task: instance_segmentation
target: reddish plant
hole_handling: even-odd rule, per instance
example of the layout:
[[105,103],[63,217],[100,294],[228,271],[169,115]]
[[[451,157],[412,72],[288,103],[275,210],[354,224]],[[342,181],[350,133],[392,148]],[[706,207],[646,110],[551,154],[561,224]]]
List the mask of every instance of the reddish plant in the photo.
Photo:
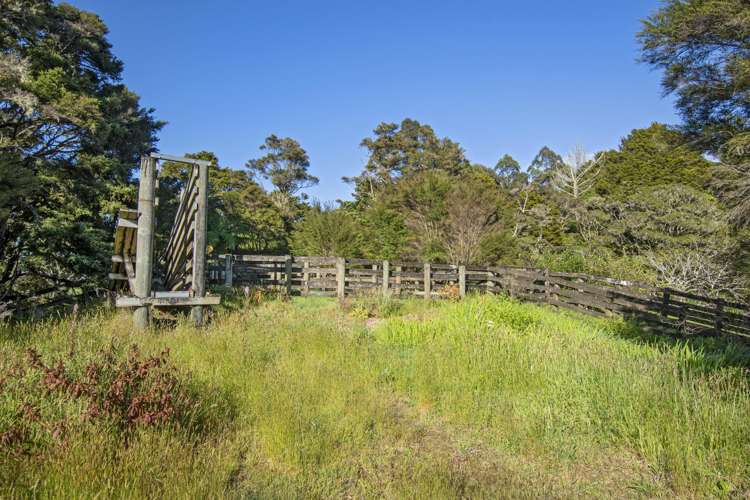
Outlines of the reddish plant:
[[[31,348],[26,351],[26,366],[12,375],[20,379],[28,372],[41,373],[37,383],[26,387],[27,391],[41,390],[44,397],[56,394],[75,400],[84,400],[88,402],[87,409],[82,416],[84,421],[108,420],[114,423],[124,436],[126,445],[132,430],[138,427],[173,424],[178,425],[185,424],[197,405],[169,359],[168,348],[155,356],[142,357],[137,346],[133,345],[125,360],[118,361],[114,348],[102,352],[96,360],[88,364],[79,372],[69,369],[62,360],[45,363],[39,353]],[[24,425],[36,423],[48,431],[56,441],[62,441],[66,430],[65,421],[44,422],[39,408],[24,402],[19,409],[19,425],[0,434],[0,444],[4,447],[20,446],[25,439]]]

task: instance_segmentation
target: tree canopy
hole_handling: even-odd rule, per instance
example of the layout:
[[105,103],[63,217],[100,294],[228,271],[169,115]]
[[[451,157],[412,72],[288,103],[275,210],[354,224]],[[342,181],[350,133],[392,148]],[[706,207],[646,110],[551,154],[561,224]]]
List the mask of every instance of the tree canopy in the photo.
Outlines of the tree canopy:
[[0,24],[0,281],[0,305],[67,291],[95,287],[107,277],[101,272],[108,259],[115,210],[134,197],[134,187],[131,178],[139,156],[153,147],[161,123],[154,118],[152,110],[141,107],[137,96],[121,83],[123,63],[112,54],[105,25],[97,16],[66,4],[57,5],[48,0],[32,0],[21,2],[3,2],[3,20]]
[[750,29],[750,6],[746,0],[667,0],[657,12],[643,21],[643,28],[638,37],[642,47],[642,57],[645,62],[664,71],[662,83],[665,93],[674,93],[677,97],[676,105],[684,120],[684,126],[709,150],[717,154],[730,141],[740,142],[746,147],[750,146]]
[[373,130],[374,136],[362,140],[361,145],[369,154],[363,173],[346,181],[354,182],[356,195],[360,200],[373,197],[380,189],[386,187],[401,177],[428,170],[441,170],[456,174],[470,165],[465,157],[463,149],[456,143],[447,138],[439,138],[431,127],[412,119],[406,118],[400,124],[392,123],[381,123]]
[[700,151],[693,148],[683,134],[662,124],[655,123],[647,128],[634,130],[622,140],[618,150],[607,152],[601,164],[601,171],[597,177],[595,189],[600,196],[606,196],[616,199],[625,199],[645,188],[674,184],[684,185],[703,190],[707,189],[711,174],[712,164],[703,157]]
[[288,137],[280,138],[274,134],[270,134],[259,148],[268,153],[257,159],[252,159],[247,162],[247,167],[253,172],[267,178],[280,193],[289,196],[294,196],[301,190],[316,184],[320,181],[308,172],[310,161],[307,153],[296,140]]
[[[663,91],[676,96],[682,124],[656,124],[629,132],[616,150],[586,153],[581,146],[566,157],[544,145],[526,168],[506,153],[490,168],[471,162],[460,144],[414,118],[379,123],[360,144],[367,158],[360,174],[346,180],[353,184],[352,200],[333,205],[310,202],[304,190],[318,183],[307,151],[293,138],[269,134],[260,147],[261,155],[248,161],[243,170],[221,165],[216,154],[205,150],[187,155],[210,161],[208,253],[295,253],[436,261],[457,264],[496,263],[554,267],[559,270],[633,277],[655,283],[681,283],[692,290],[735,297],[747,295],[750,209],[750,5],[746,0],[666,0],[638,34],[644,62],[663,71]],[[105,24],[94,14],[48,0],[4,1],[0,34],[0,313],[18,303],[69,294],[104,285],[117,209],[135,205],[136,181],[134,174],[140,155],[153,151],[162,124],[122,82],[123,63],[112,53]],[[178,196],[190,173],[183,164],[164,162],[160,175],[156,249],[163,247],[177,209]]]

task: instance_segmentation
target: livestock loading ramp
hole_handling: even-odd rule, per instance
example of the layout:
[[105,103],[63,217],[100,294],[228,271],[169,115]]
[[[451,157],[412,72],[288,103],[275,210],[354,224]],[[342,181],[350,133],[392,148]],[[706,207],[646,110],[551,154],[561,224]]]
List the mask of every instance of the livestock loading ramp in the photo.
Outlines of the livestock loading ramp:
[[[204,306],[219,305],[220,297],[206,294],[206,248],[208,173],[209,161],[153,153],[141,156],[141,161],[137,209],[120,209],[115,235],[111,271],[109,275],[113,289],[117,291],[116,306],[134,308],[134,325],[142,330],[150,324],[151,307],[190,307],[192,319],[198,327],[203,323]],[[159,160],[186,164],[191,166],[191,175],[180,195],[180,201],[165,252],[160,261],[165,273],[164,290],[154,290],[154,245],[157,175],[157,164]]]

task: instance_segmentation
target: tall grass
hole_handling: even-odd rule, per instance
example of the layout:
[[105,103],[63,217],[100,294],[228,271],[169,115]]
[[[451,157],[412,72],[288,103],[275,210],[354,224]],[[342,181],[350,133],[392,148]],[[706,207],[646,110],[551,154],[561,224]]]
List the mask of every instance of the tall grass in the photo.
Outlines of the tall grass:
[[[358,301],[341,306],[327,299],[274,300],[218,313],[208,328],[197,332],[186,323],[142,333],[132,331],[128,314],[97,311],[81,318],[0,327],[0,436],[24,419],[24,402],[42,407],[43,420],[34,429],[33,450],[6,445],[0,453],[0,496],[119,496],[399,497],[598,496],[738,496],[750,494],[750,393],[747,350],[714,340],[701,343],[654,341],[623,322],[594,320],[497,298],[477,297],[457,303]],[[194,412],[201,425],[179,421],[135,428],[126,443],[110,421],[85,419],[86,408],[68,395],[35,390],[32,378],[27,392],[8,389],[24,366],[27,347],[37,350],[46,364],[62,358],[69,373],[79,373],[104,350],[124,357],[133,343],[146,355],[169,349],[176,375],[197,404]],[[50,430],[62,422],[64,434]]]

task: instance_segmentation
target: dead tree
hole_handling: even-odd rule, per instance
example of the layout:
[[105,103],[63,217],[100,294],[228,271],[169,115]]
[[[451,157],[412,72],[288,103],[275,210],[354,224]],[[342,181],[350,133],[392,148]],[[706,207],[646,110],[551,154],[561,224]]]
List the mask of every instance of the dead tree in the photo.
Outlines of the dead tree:
[[558,190],[574,200],[577,200],[592,188],[599,173],[604,154],[592,159],[591,159],[582,146],[578,145],[567,155],[565,159],[552,173],[552,184]]

